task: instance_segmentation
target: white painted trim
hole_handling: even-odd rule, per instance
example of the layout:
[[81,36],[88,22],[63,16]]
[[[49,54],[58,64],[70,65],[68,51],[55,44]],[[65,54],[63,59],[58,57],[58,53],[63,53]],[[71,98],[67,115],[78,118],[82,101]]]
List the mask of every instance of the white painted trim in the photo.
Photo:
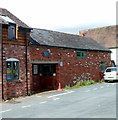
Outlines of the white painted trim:
[[52,64],[50,63],[55,64],[60,64],[60,61],[30,61],[31,63],[38,64]]
[[14,58],[10,58],[5,61],[20,61],[18,59]]

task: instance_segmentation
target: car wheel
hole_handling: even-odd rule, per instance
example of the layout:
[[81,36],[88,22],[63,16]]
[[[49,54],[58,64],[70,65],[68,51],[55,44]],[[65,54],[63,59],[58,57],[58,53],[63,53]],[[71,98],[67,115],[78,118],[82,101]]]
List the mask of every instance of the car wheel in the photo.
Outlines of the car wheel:
[[105,80],[105,82],[108,82],[108,80]]

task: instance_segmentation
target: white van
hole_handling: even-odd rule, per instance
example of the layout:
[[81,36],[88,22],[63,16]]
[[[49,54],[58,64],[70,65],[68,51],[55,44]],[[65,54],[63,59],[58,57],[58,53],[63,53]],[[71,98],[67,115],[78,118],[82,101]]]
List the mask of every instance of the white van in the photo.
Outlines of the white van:
[[118,80],[118,68],[116,67],[109,67],[105,70],[104,75],[104,80],[107,81],[111,81]]

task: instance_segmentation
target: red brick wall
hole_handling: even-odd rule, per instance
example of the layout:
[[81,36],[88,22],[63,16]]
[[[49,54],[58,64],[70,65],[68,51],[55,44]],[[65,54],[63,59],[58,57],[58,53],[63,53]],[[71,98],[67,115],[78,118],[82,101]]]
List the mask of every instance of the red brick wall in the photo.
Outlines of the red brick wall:
[[2,25],[0,23],[0,101],[2,97]]
[[[101,61],[106,61],[107,63],[107,65],[109,65],[110,59],[110,53],[104,52],[87,51],[87,58],[77,58],[76,55],[76,51],[73,49],[52,48],[44,47],[28,46],[28,56],[27,54],[28,62],[27,61],[28,68],[27,72],[28,76],[28,88],[29,92],[32,92],[32,65],[31,61],[54,61],[63,62],[63,66],[60,66],[60,64],[57,64],[57,72],[56,70],[57,77],[56,75],[57,83],[60,82],[61,82],[63,87],[66,85],[70,84],[72,85],[81,79],[86,80],[92,79],[93,80],[97,81],[101,79]],[[3,72],[4,96],[6,100],[9,97],[14,97],[27,95],[26,94],[26,49],[25,42],[27,37],[27,41],[29,41],[29,32],[27,32],[27,36],[24,35],[24,32],[20,31],[19,30],[18,40],[14,41],[10,41],[8,40],[7,31],[7,26],[3,31],[3,56]],[[12,82],[7,82],[6,79],[6,60],[9,58],[15,58],[19,60],[20,62],[20,82],[16,81]],[[46,50],[49,49],[51,53],[51,55],[48,59],[48,57],[43,57],[41,53],[45,50]]]
[[1,46],[2,48],[1,42],[0,45],[0,100],[2,97],[2,54],[1,56],[2,51]]
[[[30,58],[29,69],[30,73],[29,73],[31,85],[32,85],[32,66],[31,61],[61,61],[63,62],[63,66],[60,66],[58,63],[57,76],[57,82],[61,82],[63,87],[68,84],[70,84],[72,85],[76,82],[80,80],[93,80],[97,81],[101,79],[101,61],[106,61],[108,66],[110,62],[110,53],[105,52],[101,52],[89,51],[87,53],[87,58],[77,58],[76,55],[76,51],[72,49],[66,49],[54,48],[40,47],[36,47],[32,46],[34,47],[29,47],[29,60]],[[45,50],[49,50],[48,49],[51,51],[51,57],[43,57],[41,53]]]
[[[76,51],[72,49],[63,49],[57,48],[37,47],[30,47],[29,45],[28,50],[28,71],[27,69],[28,77],[28,86],[29,92],[32,92],[32,66],[31,61],[54,61],[63,62],[63,66],[60,66],[60,64],[57,64],[57,68],[56,75],[57,73],[56,80],[57,78],[57,83],[61,82],[63,87],[66,85],[70,84],[72,85],[78,81],[82,79],[83,80],[89,80],[89,79],[97,81],[101,79],[100,73],[101,69],[101,61],[107,61],[107,65],[109,64],[110,58],[110,53],[102,52],[87,51],[87,57],[89,58],[77,58],[76,55]],[[4,69],[3,73],[4,79],[4,95],[6,99],[9,97],[13,97],[22,96],[26,95],[26,54],[26,47],[24,46],[16,45],[4,44],[3,47],[4,48],[3,51]],[[19,60],[20,62],[20,79],[23,81],[19,82],[6,82],[6,60],[9,58],[15,58]],[[51,57],[47,58],[48,57],[43,57],[41,53],[45,50],[47,50],[47,49],[51,51]]]
[[[5,98],[17,96],[22,96],[26,95],[26,47],[24,46],[14,45],[4,44],[3,47],[3,68],[4,72],[3,70],[4,86],[4,96]],[[6,60],[10,58],[15,58],[19,60],[20,62],[20,78],[21,82],[19,81],[20,82],[16,81],[8,82],[6,80]]]
[[[29,30],[27,31],[23,29],[19,29],[18,32],[18,39],[14,41],[8,40],[8,30],[7,26],[2,26],[2,33],[3,49],[3,71],[4,69],[3,74],[3,81],[4,87],[3,85],[4,91],[3,90],[4,95],[4,99],[6,99],[10,97],[14,97],[27,95],[26,94],[26,88],[27,90],[26,85],[26,41],[29,42],[29,32],[30,34]],[[15,58],[19,60],[20,62],[20,80],[22,81],[18,81],[8,82],[6,80],[6,60],[10,58]]]

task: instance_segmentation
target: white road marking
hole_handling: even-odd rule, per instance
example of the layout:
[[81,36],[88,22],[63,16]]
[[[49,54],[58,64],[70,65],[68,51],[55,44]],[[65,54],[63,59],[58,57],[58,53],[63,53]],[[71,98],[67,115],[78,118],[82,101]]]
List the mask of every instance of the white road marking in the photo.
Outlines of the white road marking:
[[41,96],[35,96],[38,97],[43,97]]
[[104,88],[102,85],[101,88]]
[[33,105],[28,105],[26,106],[22,106],[21,108],[31,107]]
[[66,90],[64,91],[68,91],[70,90]]
[[95,88],[92,90],[97,90],[99,88]]
[[48,102],[46,101],[42,101],[44,102],[40,102],[40,104],[43,104]]
[[61,98],[55,98],[52,100],[59,100]]
[[106,86],[109,87],[109,85]]
[[11,111],[11,109],[7,109],[9,110],[1,111],[0,113],[4,113],[10,111]]
[[91,90],[86,90],[88,91],[82,91],[85,92],[89,92]]
[[75,91],[69,91],[69,92],[58,94],[46,97],[48,98],[52,98],[53,97],[65,95],[71,93]]
[[20,98],[23,99],[27,99],[25,98]]

